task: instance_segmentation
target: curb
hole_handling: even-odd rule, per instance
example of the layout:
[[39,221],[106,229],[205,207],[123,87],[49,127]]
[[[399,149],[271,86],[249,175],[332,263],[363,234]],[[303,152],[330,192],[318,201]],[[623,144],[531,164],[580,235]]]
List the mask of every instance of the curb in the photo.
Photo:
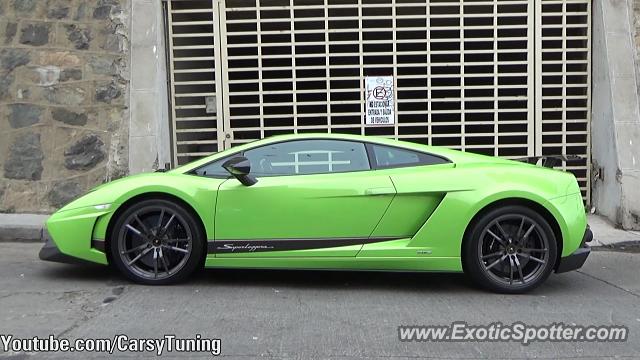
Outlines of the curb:
[[41,242],[44,224],[49,215],[31,214],[0,214],[0,242]]
[[31,228],[19,227],[0,227],[0,243],[17,242],[23,243],[27,243],[42,242],[42,228]]
[[595,250],[602,251],[613,251],[633,253],[640,253],[640,241],[636,240],[632,240],[630,241],[625,241],[617,243],[611,244],[599,244],[591,247]]

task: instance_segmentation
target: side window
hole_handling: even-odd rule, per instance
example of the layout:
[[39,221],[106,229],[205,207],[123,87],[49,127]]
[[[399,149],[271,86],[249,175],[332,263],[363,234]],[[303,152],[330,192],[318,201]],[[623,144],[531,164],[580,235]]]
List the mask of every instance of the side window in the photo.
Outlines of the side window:
[[370,169],[366,149],[364,143],[336,140],[301,140],[272,144],[245,151],[244,156],[250,160],[252,174],[259,176],[294,175],[358,171]]
[[228,156],[208,164],[199,168],[194,171],[196,175],[200,176],[219,177],[227,177],[231,175],[223,168],[222,169],[222,164],[238,154],[234,155]]
[[373,158],[379,168],[386,168],[412,166],[429,165],[447,163],[446,159],[424,153],[388,146],[374,144],[370,144],[373,154]]

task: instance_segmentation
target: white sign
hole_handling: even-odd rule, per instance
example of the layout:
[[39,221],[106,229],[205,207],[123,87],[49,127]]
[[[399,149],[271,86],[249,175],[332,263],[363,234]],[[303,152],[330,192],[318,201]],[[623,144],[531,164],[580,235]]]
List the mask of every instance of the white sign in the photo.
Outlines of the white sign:
[[365,78],[366,112],[366,125],[385,125],[394,124],[395,112],[394,95],[393,76],[368,76]]

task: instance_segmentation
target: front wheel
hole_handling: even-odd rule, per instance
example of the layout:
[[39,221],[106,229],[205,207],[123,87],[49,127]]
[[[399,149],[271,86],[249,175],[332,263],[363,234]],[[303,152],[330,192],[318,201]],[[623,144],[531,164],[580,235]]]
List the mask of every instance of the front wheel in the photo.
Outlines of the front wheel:
[[476,284],[493,291],[503,293],[522,293],[532,290],[546,280],[554,268],[557,254],[557,243],[553,232],[549,224],[541,215],[529,208],[517,205],[511,205],[491,210],[483,215],[475,224],[465,240],[463,248],[463,262],[464,270]]
[[110,248],[111,260],[118,270],[130,279],[138,283],[163,285],[183,281],[197,268],[203,255],[204,241],[204,235],[198,224],[190,213],[181,206],[171,201],[159,200],[144,200],[128,208],[117,218],[110,237]]

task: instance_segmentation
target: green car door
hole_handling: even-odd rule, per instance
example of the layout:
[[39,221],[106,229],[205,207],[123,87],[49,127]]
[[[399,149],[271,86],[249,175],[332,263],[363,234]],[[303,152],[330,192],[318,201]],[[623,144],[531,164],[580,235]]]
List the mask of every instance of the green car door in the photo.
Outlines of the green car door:
[[264,257],[355,256],[365,243],[386,240],[370,237],[395,195],[395,189],[389,175],[371,171],[365,145],[359,142],[320,139],[277,143],[245,151],[243,155],[251,162],[251,173],[259,181],[251,186],[245,186],[235,179],[229,179],[219,186],[215,218],[215,252],[217,257]]

